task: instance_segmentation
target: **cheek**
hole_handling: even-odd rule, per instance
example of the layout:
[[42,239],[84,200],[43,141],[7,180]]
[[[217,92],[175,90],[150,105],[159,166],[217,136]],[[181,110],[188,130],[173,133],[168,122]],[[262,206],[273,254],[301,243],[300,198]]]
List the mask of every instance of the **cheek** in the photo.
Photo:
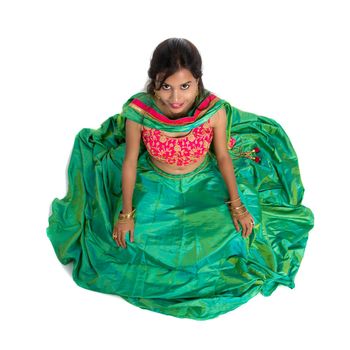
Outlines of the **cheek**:
[[197,92],[193,92],[189,93],[186,97],[187,101],[191,102],[195,100],[197,94],[195,93]]
[[168,93],[161,90],[157,92],[158,96],[162,98],[162,99],[166,98],[168,94],[166,94]]
[[165,92],[166,93],[162,92],[159,92],[158,95],[160,99],[163,103],[169,99],[169,94]]

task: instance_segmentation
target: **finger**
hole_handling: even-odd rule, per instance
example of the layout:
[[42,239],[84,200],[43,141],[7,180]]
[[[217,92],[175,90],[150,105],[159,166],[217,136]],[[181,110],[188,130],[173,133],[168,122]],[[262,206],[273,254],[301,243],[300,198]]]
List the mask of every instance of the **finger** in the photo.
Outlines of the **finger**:
[[246,234],[247,228],[246,230],[246,225],[242,224],[242,235],[245,239],[246,238]]
[[251,235],[252,231],[252,225],[247,234],[247,236]]
[[250,224],[250,228],[249,226],[250,230],[249,236],[252,232],[253,232],[255,223],[254,222],[253,218]]
[[117,241],[118,243],[119,248],[122,244],[121,242],[121,238],[122,232],[120,231],[118,231]]
[[123,237],[123,233],[124,232],[120,231],[118,236],[118,240],[120,247],[123,247],[123,240],[122,235]]
[[250,224],[249,226],[248,237],[252,232],[254,227],[253,224]]
[[126,244],[125,237],[127,232],[123,232],[122,235],[121,239],[123,248],[126,248]]
[[117,232],[115,227],[112,233],[112,237],[113,239],[117,244]]
[[245,226],[244,235],[245,239],[248,235],[249,229],[249,225],[247,224],[243,225]]
[[116,233],[113,237],[113,239],[118,246],[117,235]]
[[234,218],[233,222],[234,220],[234,225],[237,232],[239,231],[239,227],[238,222],[236,218]]
[[250,224],[249,223],[247,227],[247,231],[246,235],[247,237],[251,234],[252,230],[252,225]]
[[130,242],[134,242],[134,232],[132,229],[130,232],[130,237],[129,235],[130,239]]
[[112,234],[112,238],[115,242],[116,238],[116,235],[115,230],[113,230]]
[[242,232],[241,233],[244,238],[245,227],[244,225],[240,220],[239,222],[241,226],[242,230]]

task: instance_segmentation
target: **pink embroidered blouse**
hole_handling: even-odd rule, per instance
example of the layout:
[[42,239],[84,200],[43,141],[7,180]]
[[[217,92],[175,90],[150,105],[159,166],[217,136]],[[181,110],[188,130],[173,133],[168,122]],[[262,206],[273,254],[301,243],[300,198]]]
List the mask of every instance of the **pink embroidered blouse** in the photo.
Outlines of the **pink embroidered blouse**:
[[195,163],[204,155],[208,152],[211,143],[213,138],[213,129],[210,125],[210,119],[192,130],[191,130],[189,134],[179,137],[170,137],[164,134],[161,130],[150,128],[143,126],[142,129],[142,139],[150,155],[162,162],[179,166],[184,166]]

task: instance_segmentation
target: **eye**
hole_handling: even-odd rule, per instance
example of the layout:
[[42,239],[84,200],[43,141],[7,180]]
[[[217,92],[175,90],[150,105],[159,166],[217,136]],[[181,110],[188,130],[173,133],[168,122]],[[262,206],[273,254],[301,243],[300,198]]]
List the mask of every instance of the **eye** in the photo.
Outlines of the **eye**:
[[184,84],[181,86],[183,90],[187,90],[190,86],[190,85],[186,83],[187,84]]
[[162,87],[163,90],[170,90],[170,86],[167,84],[163,84]]

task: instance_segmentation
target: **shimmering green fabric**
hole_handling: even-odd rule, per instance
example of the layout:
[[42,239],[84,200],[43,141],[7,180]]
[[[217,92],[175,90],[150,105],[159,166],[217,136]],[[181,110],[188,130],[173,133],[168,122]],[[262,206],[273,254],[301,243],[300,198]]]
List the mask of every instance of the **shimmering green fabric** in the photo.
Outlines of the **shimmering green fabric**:
[[[191,173],[180,175],[168,174],[153,165],[145,148],[141,147],[137,168],[137,175],[132,205],[136,208],[134,243],[126,236],[127,249],[118,246],[111,237],[115,220],[122,207],[121,176],[122,164],[125,152],[125,118],[141,122],[125,105],[122,113],[111,117],[104,122],[98,130],[82,129],[76,136],[68,170],[68,192],[63,199],[54,198],[47,232],[59,260],[64,264],[73,263],[73,278],[79,286],[99,292],[116,294],[138,307],[173,316],[201,320],[211,319],[238,307],[259,293],[269,296],[280,284],[294,289],[294,279],[303,257],[308,237],[308,233],[313,226],[313,216],[312,211],[301,204],[304,191],[299,172],[297,156],[283,128],[275,120],[241,111],[221,100],[215,107],[225,106],[228,116],[232,121],[230,128],[231,134],[237,141],[233,149],[229,151],[234,166],[240,197],[254,218],[256,224],[252,234],[247,238],[243,238],[241,232],[236,232],[228,209],[224,201],[228,199],[228,191],[218,168],[214,152],[210,152],[203,163]],[[260,147],[261,164],[244,157],[237,158],[237,150],[241,148],[248,151],[255,147]],[[175,131],[188,130],[188,126]]]

